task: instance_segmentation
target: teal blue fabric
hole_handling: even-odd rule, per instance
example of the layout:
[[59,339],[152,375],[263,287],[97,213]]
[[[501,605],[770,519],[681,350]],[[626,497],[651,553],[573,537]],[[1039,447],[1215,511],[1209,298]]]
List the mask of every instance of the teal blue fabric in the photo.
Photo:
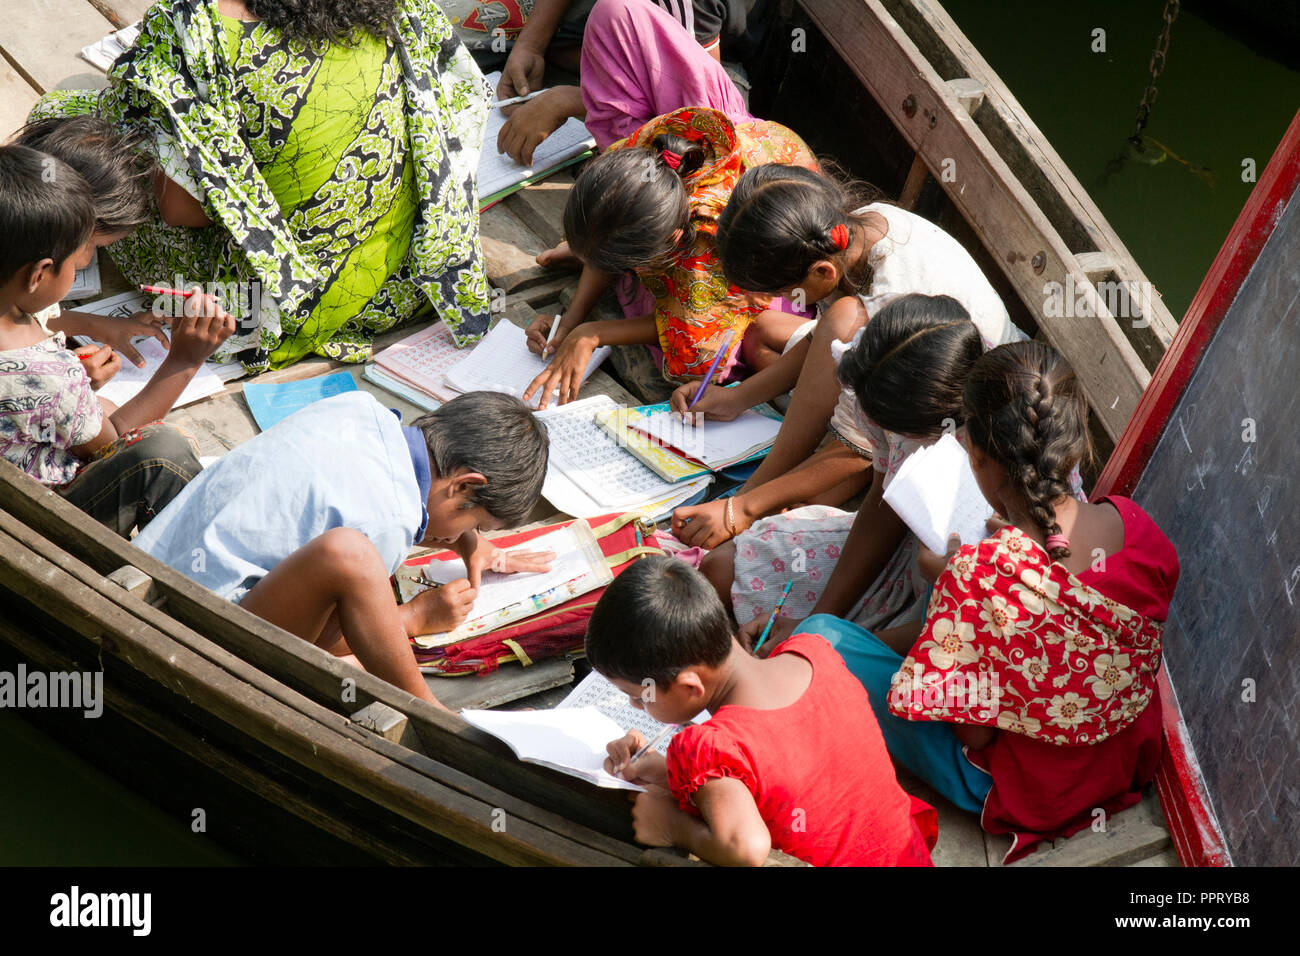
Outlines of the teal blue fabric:
[[993,778],[966,760],[952,724],[930,721],[908,721],[891,714],[887,708],[891,682],[903,663],[903,657],[887,646],[872,633],[852,623],[831,615],[819,614],[805,619],[799,631],[821,635],[836,649],[849,669],[865,688],[888,750],[896,761],[921,778],[960,809],[975,813],[981,812]]

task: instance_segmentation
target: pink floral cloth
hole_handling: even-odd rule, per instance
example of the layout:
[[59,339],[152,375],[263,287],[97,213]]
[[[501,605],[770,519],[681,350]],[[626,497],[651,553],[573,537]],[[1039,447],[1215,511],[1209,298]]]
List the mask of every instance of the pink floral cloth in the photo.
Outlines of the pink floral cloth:
[[63,333],[56,333],[47,339],[23,348],[0,351],[0,455],[46,486],[60,486],[74,479],[83,463],[68,450],[96,438],[102,427],[102,410],[78,356],[68,348]]

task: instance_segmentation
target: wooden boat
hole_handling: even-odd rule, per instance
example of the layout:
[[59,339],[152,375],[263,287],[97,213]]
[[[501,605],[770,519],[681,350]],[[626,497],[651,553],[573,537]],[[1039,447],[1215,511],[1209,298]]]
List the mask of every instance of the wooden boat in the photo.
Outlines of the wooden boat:
[[[624,797],[515,760],[499,742],[214,596],[100,526],[0,461],[0,645],[6,658],[46,670],[105,670],[106,719],[55,726],[56,715],[38,715],[52,731],[184,819],[203,808],[208,833],[254,860],[289,862],[355,861],[572,865],[687,865],[685,856],[634,844]],[[1023,110],[938,4],[917,0],[784,0],[764,58],[773,68],[755,79],[754,112],[788,122],[812,143],[947,228],[972,250],[1023,328],[1047,338],[1071,360],[1085,381],[1100,443],[1118,441],[1176,327],[1157,296],[1143,304],[1140,322],[1118,320],[1097,282],[1146,284],[1146,278],[1085,192]],[[535,267],[531,256],[557,239],[567,180],[561,176],[525,190],[484,214],[483,228],[491,281],[509,294],[508,320],[520,321],[553,303],[571,279]],[[1031,857],[1026,864],[1173,863],[1159,808],[1150,800],[1117,818],[1106,835],[1085,833]],[[491,686],[479,678],[444,679],[435,692],[450,703],[488,706],[572,680],[572,661],[559,661],[503,675]],[[170,416],[197,436],[205,454],[221,454],[256,431],[235,383],[221,395]],[[987,844],[975,820],[942,806],[939,863],[996,865],[1005,847]],[[1049,284],[1067,288],[1092,317],[1052,315]],[[258,381],[285,381],[337,370],[325,360],[307,360]],[[620,385],[598,373],[587,387],[628,399]],[[23,76],[39,88],[35,67]]]

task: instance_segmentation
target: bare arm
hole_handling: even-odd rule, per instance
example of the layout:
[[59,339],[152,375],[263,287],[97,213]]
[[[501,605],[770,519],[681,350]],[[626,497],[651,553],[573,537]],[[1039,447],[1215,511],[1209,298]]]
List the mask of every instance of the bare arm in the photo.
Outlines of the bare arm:
[[[741,490],[750,491],[788,471],[809,457],[823,438],[840,392],[830,345],[832,340],[848,341],[866,320],[866,311],[857,297],[847,296],[838,301],[824,314],[810,337],[812,341],[798,377],[791,404],[772,450]],[[770,368],[774,369],[782,365],[779,361]]]
[[156,198],[161,218],[169,226],[200,228],[213,224],[201,202],[160,172],[155,172],[153,179]]
[[840,560],[836,564],[821,597],[810,613],[826,613],[842,617],[847,616],[855,603],[879,574],[905,536],[906,526],[893,510],[883,502],[883,475],[876,471],[872,486],[856,515],[842,551],[843,555],[852,555],[854,560]]

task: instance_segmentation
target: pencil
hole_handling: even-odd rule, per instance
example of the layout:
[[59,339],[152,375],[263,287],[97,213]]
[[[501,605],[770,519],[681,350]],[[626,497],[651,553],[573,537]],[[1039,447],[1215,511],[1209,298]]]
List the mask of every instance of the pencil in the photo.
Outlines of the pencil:
[[142,292],[159,295],[169,295],[187,299],[196,293],[192,290],[187,291],[158,286],[142,285],[140,288]]
[[728,353],[732,339],[735,333],[734,328],[727,331],[706,374],[702,380],[700,386],[688,407],[688,411],[695,405],[703,394],[721,361]]
[[492,108],[496,109],[529,101],[547,90],[543,89],[531,92],[525,95],[517,96],[493,102]]
[[641,748],[618,769],[614,776],[620,776],[623,771],[640,759],[651,749],[661,741],[671,732],[680,726],[676,724],[668,724],[663,729],[654,739],[648,742]]
[[753,651],[755,655],[766,639],[777,618],[794,583],[794,578],[787,583],[787,584],[773,611],[766,624],[764,629],[754,647]]

